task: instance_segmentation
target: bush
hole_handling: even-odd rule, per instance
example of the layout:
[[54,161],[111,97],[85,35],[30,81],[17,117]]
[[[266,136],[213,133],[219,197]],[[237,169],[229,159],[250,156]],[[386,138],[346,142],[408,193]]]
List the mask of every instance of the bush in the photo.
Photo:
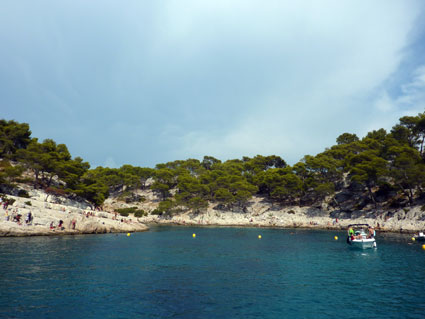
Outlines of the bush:
[[143,210],[137,210],[134,212],[134,216],[137,217],[141,217],[149,215]]
[[131,211],[132,213],[131,208],[120,208],[122,209],[117,209],[117,211],[121,216],[125,217],[129,216],[129,215]]
[[54,187],[47,187],[45,190],[45,192],[51,195],[60,196],[66,196],[67,192],[66,190]]
[[18,196],[21,197],[26,198],[30,198],[30,197],[27,191],[22,189],[18,191]]
[[151,211],[151,214],[154,215],[162,215],[163,212],[158,209],[153,209],[155,210]]
[[1,198],[2,198],[2,202],[8,203],[8,205],[13,205],[13,203],[17,200],[10,198],[9,199],[6,195],[2,195]]
[[145,200],[147,199],[143,196],[137,195],[130,193],[129,195],[123,196],[122,195],[121,200],[127,202],[125,203],[140,202],[138,203],[147,201]]
[[32,205],[31,201],[26,201],[25,204],[29,206],[33,206]]
[[421,211],[424,212],[425,210],[425,206],[424,204],[421,208]]
[[135,217],[141,217],[147,215],[147,213],[143,210],[138,210],[137,207],[131,207],[127,208],[123,208],[117,209],[117,212],[122,216],[126,217],[130,215],[130,214],[134,214]]

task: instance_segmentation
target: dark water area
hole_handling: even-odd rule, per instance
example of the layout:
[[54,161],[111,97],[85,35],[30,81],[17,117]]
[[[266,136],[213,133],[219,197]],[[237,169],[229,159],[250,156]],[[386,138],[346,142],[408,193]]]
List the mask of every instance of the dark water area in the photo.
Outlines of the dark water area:
[[[389,318],[425,318],[425,252],[418,243],[411,244],[406,236],[377,237],[378,250],[354,250],[345,243],[345,236],[343,232],[329,231],[236,228],[156,227],[147,232],[133,234],[129,237],[124,234],[118,234],[52,237],[0,238],[0,318]],[[333,240],[336,234],[340,240]]]

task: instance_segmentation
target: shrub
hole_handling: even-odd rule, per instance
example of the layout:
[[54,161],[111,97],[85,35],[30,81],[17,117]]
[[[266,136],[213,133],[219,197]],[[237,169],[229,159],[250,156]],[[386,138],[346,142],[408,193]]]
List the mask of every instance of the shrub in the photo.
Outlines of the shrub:
[[153,209],[155,210],[151,211],[151,214],[154,215],[162,215],[163,212],[158,209]]
[[147,213],[143,210],[137,210],[134,212],[134,216],[136,217],[140,217],[147,216]]
[[30,198],[30,197],[27,191],[22,189],[21,188],[18,192],[18,196],[21,197],[26,198]]
[[294,210],[290,210],[286,213],[291,214],[295,214],[295,211]]
[[165,200],[165,201],[160,202],[157,209],[161,211],[162,212],[167,212],[171,210],[173,206],[173,202],[169,200]]
[[25,204],[29,206],[33,206],[32,205],[31,201],[26,201]]
[[1,197],[3,202],[8,203],[8,205],[13,205],[13,203],[17,200],[10,198],[9,199],[6,195],[2,195]]
[[147,215],[144,210],[138,210],[137,207],[129,207],[127,208],[123,208],[117,209],[117,211],[120,215],[126,217],[130,215],[128,214],[134,214],[135,217],[141,217]]
[[425,206],[424,204],[421,208],[421,211],[424,212],[425,210]]
[[121,209],[117,209],[117,211],[120,215],[125,217],[129,216],[130,212],[133,212],[131,208],[119,208]]
[[66,190],[54,187],[49,187],[45,189],[45,192],[52,195],[59,196],[64,196],[68,193],[67,192]]
[[133,194],[130,194],[132,195],[127,197],[126,196],[125,201],[127,204],[135,202],[142,203],[146,201],[146,197],[144,196],[137,195]]
[[129,215],[130,214],[126,211],[123,211],[117,210],[120,215],[124,217],[128,217]]
[[119,195],[117,199],[120,201],[126,201],[126,198],[130,196],[132,194],[128,191],[125,191],[123,192]]

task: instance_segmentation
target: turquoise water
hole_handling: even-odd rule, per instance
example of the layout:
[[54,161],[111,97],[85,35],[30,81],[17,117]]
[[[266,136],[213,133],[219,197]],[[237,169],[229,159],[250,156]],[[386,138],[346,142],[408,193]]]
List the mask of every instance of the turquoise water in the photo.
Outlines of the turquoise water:
[[[132,234],[129,238],[124,234],[20,238],[0,238],[0,318],[425,318],[425,252],[419,244],[409,244],[406,237],[378,237],[378,250],[352,250],[346,243],[343,232],[241,228],[214,228],[158,227],[148,232]],[[340,240],[333,240],[336,234]]]

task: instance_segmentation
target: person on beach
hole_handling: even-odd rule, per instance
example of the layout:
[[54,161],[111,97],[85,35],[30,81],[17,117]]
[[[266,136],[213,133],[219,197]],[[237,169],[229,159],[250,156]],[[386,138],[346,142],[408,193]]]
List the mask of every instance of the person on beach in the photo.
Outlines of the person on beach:
[[54,229],[55,228],[53,220],[50,224],[50,229]]
[[31,211],[27,214],[25,222],[27,225],[31,223],[32,219],[32,215]]
[[21,225],[21,219],[22,215],[21,214],[17,214],[15,218],[16,218],[16,223],[17,221],[18,225]]
[[76,221],[74,218],[71,223],[71,226],[73,230],[75,230],[76,222]]

